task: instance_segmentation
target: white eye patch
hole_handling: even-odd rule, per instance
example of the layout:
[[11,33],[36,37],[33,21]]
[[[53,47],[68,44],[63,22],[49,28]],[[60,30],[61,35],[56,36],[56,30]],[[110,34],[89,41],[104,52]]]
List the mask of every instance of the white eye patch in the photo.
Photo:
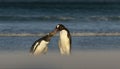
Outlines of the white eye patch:
[[57,28],[59,28],[59,25],[57,25]]

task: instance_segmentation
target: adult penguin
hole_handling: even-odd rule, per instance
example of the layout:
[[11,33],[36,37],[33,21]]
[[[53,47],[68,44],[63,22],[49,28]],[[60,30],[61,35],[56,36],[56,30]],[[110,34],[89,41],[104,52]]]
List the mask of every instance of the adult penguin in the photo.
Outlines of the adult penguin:
[[50,41],[52,36],[57,32],[54,31],[52,32],[51,32],[39,39],[34,42],[30,50],[30,52],[34,55],[41,55],[46,53],[48,49],[48,45]]
[[60,24],[59,23],[56,27],[56,30],[60,32],[59,41],[59,45],[60,53],[63,55],[70,55],[71,53],[71,36],[69,31],[64,25]]

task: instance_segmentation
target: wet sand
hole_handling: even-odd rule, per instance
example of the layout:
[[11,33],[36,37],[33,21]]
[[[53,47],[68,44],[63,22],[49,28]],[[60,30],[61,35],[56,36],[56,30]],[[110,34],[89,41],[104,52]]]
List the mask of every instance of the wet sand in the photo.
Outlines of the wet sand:
[[120,69],[120,51],[118,50],[80,50],[82,51],[77,50],[73,52],[72,55],[68,56],[62,56],[58,53],[60,52],[54,51],[49,52],[45,55],[41,56],[33,56],[30,54],[26,52],[1,52],[0,55],[0,69]]

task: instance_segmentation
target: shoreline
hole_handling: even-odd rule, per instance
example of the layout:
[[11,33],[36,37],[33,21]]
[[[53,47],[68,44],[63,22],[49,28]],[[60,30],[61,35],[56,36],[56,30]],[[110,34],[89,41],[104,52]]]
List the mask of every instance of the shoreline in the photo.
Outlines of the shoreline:
[[[71,36],[75,37],[80,36],[120,36],[120,33],[118,32],[108,33],[110,32],[106,33],[94,33],[90,32],[86,33],[73,33],[75,32],[71,33]],[[0,33],[0,37],[26,37],[39,36],[43,36],[47,34],[45,33],[38,33],[34,34],[30,33],[7,33],[3,34],[5,33]],[[54,35],[57,36],[59,36],[59,34]]]

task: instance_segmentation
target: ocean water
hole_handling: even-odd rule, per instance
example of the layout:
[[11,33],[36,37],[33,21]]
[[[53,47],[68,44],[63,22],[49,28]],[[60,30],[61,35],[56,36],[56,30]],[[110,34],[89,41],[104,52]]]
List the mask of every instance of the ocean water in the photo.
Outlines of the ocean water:
[[[113,34],[115,33],[119,33],[120,27],[120,4],[118,3],[50,3],[28,2],[6,2],[4,3],[0,3],[0,45],[0,50],[6,50],[4,51],[12,50],[10,51],[17,50],[21,50],[28,51],[35,40],[36,40],[42,37],[43,36],[37,36],[37,34],[46,34],[53,30],[57,24],[62,24],[66,26],[70,31],[72,33],[77,36],[74,36],[72,34],[72,45],[73,49],[118,49],[120,48],[120,37],[118,36],[100,36],[92,35],[94,36],[89,36],[89,33],[99,33],[97,34],[104,33],[109,33]],[[58,48],[57,43],[59,37],[58,36],[54,36],[49,45],[50,49],[52,49],[52,48],[56,49]],[[81,35],[83,36],[76,35],[77,33],[79,34],[84,33],[88,36]],[[17,35],[18,33],[19,35],[19,36]],[[28,35],[33,35],[31,36]],[[13,35],[14,33],[14,37]]]

